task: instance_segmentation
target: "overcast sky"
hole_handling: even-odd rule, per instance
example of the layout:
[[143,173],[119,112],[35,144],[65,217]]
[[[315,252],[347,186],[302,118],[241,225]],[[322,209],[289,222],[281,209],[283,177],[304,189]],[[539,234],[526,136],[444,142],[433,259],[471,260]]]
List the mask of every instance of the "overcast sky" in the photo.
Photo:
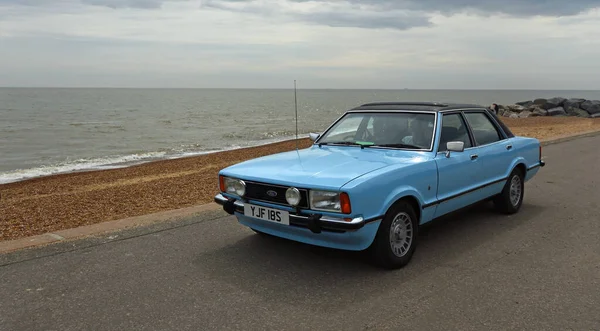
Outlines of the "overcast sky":
[[291,87],[295,78],[303,88],[415,88],[600,89],[600,0],[375,0],[359,1],[255,0],[0,0],[0,86],[63,86],[72,87],[95,86],[124,87]]

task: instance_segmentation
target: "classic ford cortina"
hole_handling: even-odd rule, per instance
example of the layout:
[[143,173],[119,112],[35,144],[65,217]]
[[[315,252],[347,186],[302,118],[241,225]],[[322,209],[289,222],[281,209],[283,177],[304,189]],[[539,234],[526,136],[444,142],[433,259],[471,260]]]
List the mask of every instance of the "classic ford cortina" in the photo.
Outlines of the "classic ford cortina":
[[239,222],[260,234],[267,234],[309,244],[345,250],[369,250],[377,264],[386,268],[400,268],[410,262],[417,245],[419,226],[449,213],[485,200],[492,200],[497,210],[507,214],[516,213],[521,207],[524,196],[524,183],[532,178],[544,164],[540,142],[533,138],[515,136],[490,109],[476,105],[429,103],[388,102],[366,104],[347,111],[322,133],[309,135],[314,142],[311,147],[257,158],[222,169],[218,176],[220,191],[214,199],[227,212],[236,216]]

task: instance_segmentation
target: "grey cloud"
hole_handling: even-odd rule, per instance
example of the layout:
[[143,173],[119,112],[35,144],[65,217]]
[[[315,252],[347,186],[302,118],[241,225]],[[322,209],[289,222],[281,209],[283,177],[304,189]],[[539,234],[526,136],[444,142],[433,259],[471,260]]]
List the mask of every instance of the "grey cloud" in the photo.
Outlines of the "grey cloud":
[[412,10],[422,10],[428,12],[440,12],[446,14],[451,14],[466,11],[472,11],[489,14],[494,13],[501,13],[514,16],[534,16],[538,15],[547,16],[568,16],[578,14],[587,10],[600,7],[600,2],[597,0],[461,0],[457,1],[449,0],[366,0],[368,1],[349,0],[354,3],[367,3],[384,8],[400,8]]
[[39,6],[50,7],[56,6],[62,4],[77,4],[77,3],[89,5],[106,7],[115,9],[124,8],[153,9],[161,8],[164,3],[176,1],[191,1],[189,0],[51,0],[53,1],[45,0],[0,0],[0,6],[5,5]]
[[161,0],[81,0],[82,3],[91,5],[108,7],[113,9],[124,8],[152,9],[156,9],[161,7],[163,3],[169,1]]
[[[431,13],[436,12],[444,14],[453,14],[461,12],[473,12],[485,14],[501,13],[514,16],[523,17],[539,15],[548,16],[571,16],[595,8],[600,8],[600,0],[347,0],[346,4],[369,6],[372,12],[385,12],[393,10],[404,10]],[[173,1],[192,1],[190,0],[51,0],[0,0],[0,5],[51,6],[63,3],[78,3],[115,8],[131,8],[152,9],[159,8],[165,3]],[[251,0],[203,0],[204,6],[225,9],[229,9],[227,4],[248,4],[247,8],[256,8],[256,3]],[[343,4],[344,2],[333,0],[288,0],[294,2],[319,2],[325,4]],[[332,13],[331,17],[335,22],[340,21],[346,22],[347,15],[342,15],[339,19]],[[262,4],[260,11],[268,11],[270,5]],[[391,28],[396,24],[383,24]],[[422,16],[417,22],[423,22]]]
[[7,5],[11,5],[32,6],[41,6],[58,5],[71,2],[72,3],[75,1],[69,0],[58,0],[51,2],[53,3],[48,3],[48,1],[40,0],[0,0],[0,6]]
[[382,28],[405,30],[415,27],[428,26],[430,25],[428,18],[424,13],[414,12],[409,13],[396,10],[389,11],[383,10],[361,10],[352,5],[344,7],[339,7],[339,1],[331,4],[338,4],[338,7],[324,6],[310,12],[299,12],[287,10],[280,6],[276,5],[267,6],[261,3],[253,1],[227,0],[225,1],[219,0],[206,0],[201,7],[213,8],[222,10],[254,14],[266,16],[273,16],[288,17],[289,19],[336,27]]
[[324,12],[318,12],[316,13],[296,15],[296,17],[305,21],[336,27],[348,27],[371,28],[389,28],[403,30],[421,26],[429,26],[430,22],[426,16],[415,15],[400,17],[398,15],[383,13],[378,13],[367,15],[363,13],[358,14],[352,13]]
[[[534,16],[538,15],[547,16],[568,16],[575,15],[588,10],[596,8],[600,8],[600,1],[596,0],[346,0],[351,4],[371,7],[375,11],[405,10],[412,11],[419,11],[429,13],[455,14],[462,12],[475,12],[481,14],[491,14],[500,13],[520,17]],[[211,4],[216,2],[227,3],[240,3],[240,0],[210,0]],[[325,4],[339,4],[339,1],[331,0],[316,0],[318,2]],[[293,2],[314,2],[314,0],[289,0]]]

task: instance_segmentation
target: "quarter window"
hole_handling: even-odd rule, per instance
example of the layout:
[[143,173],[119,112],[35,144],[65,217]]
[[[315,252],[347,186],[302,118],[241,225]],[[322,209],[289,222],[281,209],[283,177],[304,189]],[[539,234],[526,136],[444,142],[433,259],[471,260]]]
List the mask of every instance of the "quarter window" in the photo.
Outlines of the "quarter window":
[[484,113],[475,112],[471,113],[464,113],[467,120],[472,129],[473,135],[477,144],[482,145],[488,144],[499,141],[503,138],[502,137],[497,129],[487,116]]
[[444,114],[442,118],[442,125],[440,143],[438,150],[441,151],[447,151],[447,143],[453,141],[460,141],[464,143],[464,148],[472,147],[471,139],[470,138],[464,120],[460,114]]

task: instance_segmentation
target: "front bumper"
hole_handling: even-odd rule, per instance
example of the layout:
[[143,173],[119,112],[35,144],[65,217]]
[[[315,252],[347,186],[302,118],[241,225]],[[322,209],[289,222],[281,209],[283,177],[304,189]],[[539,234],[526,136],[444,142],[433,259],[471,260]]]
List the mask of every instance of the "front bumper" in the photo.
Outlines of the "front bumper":
[[[355,231],[362,228],[369,223],[381,219],[365,220],[361,217],[354,218],[348,221],[342,218],[336,218],[322,215],[317,213],[311,214],[296,212],[290,212],[290,226],[302,227],[310,229],[314,233],[321,233],[322,231],[337,232],[342,232]],[[218,204],[223,206],[224,211],[232,215],[236,212],[243,214],[244,212],[244,201],[228,198],[221,194],[217,194],[214,198],[214,201]]]

